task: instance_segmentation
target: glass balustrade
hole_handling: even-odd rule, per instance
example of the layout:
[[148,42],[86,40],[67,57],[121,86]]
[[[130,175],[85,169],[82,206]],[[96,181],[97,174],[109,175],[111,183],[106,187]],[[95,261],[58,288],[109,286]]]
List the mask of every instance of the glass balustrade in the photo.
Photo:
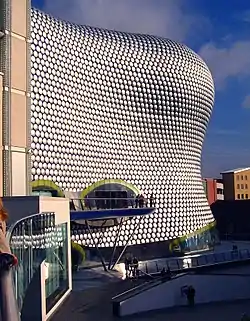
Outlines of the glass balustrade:
[[46,308],[47,313],[69,288],[68,269],[68,242],[67,223],[59,225],[55,225],[55,217],[54,213],[41,213],[22,219],[9,228],[8,233],[8,237],[11,249],[18,259],[18,265],[14,270],[13,275],[16,299],[19,307],[19,311],[21,311],[26,292],[31,282],[34,275],[40,267],[41,263],[45,260],[46,272],[45,282],[46,296]]
[[172,271],[176,271],[190,268],[194,268],[204,266],[216,264],[228,262],[239,261],[243,260],[250,259],[250,251],[247,249],[242,249],[238,250],[234,250],[226,252],[205,254],[197,256],[191,256],[175,259],[171,259],[167,260],[165,259],[160,259],[156,261],[142,262],[139,263],[139,269],[144,273],[156,273],[167,267]]
[[145,198],[141,199],[131,198],[102,198],[90,197],[92,198],[78,199],[71,199],[70,202],[70,211],[95,210],[115,209],[132,208],[155,207],[155,201],[151,199]]

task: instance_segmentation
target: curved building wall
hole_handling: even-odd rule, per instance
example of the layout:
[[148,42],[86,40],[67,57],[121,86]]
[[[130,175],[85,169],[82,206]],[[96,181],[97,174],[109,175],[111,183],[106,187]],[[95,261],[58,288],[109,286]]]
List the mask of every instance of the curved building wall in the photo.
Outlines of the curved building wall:
[[[122,179],[136,186],[147,196],[154,192],[156,199],[156,210],[154,214],[144,218],[131,244],[152,242],[173,239],[201,228],[214,220],[203,189],[200,170],[201,151],[205,133],[212,109],[214,96],[213,80],[207,67],[198,55],[185,46],[166,39],[149,36],[110,31],[84,26],[79,26],[58,20],[37,10],[32,10],[31,29],[32,42],[31,46],[32,144],[32,180],[41,179],[52,180],[62,189],[75,191],[82,190],[97,181],[105,179]],[[128,232],[138,221],[138,217],[124,223],[119,246],[128,240]],[[111,246],[114,238],[112,230],[106,231],[101,246]],[[91,245],[91,237],[85,243]]]

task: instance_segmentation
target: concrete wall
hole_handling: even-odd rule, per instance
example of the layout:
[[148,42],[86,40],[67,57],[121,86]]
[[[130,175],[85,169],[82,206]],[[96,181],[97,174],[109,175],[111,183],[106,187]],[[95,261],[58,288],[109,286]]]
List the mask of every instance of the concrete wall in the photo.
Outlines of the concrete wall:
[[68,221],[69,217],[69,199],[65,198],[56,197],[52,197],[40,196],[39,199],[39,212],[54,212],[55,214],[55,220],[56,224],[61,224]]
[[186,285],[192,285],[196,290],[196,296],[195,298],[196,304],[224,301],[229,301],[233,300],[250,298],[250,276],[234,275],[186,275],[176,278],[171,281],[163,283],[137,295],[121,302],[120,307],[120,315],[123,316],[153,310],[185,305],[187,304],[186,296],[182,294],[181,288]]
[[[69,199],[63,198],[58,198],[39,196],[18,196],[14,197],[3,197],[3,202],[4,206],[9,214],[8,225],[10,225],[21,219],[31,215],[43,212],[51,212],[55,213],[55,220],[56,224],[61,224],[67,222],[69,226],[70,223]],[[70,236],[70,229],[69,234]]]

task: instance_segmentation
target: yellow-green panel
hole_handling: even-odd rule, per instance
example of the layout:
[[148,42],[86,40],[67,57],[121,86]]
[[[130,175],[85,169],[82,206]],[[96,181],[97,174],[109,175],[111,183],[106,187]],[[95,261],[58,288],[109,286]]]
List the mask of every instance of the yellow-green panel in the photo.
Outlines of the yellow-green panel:
[[205,226],[200,229],[199,229],[192,233],[184,235],[183,236],[172,241],[169,245],[170,252],[171,251],[173,251],[173,248],[177,246],[186,240],[190,238],[203,233],[212,229],[216,226],[216,221],[213,221],[213,222]]
[[65,197],[64,193],[53,181],[49,180],[35,180],[37,181],[32,181],[31,184],[32,189],[47,188],[52,190],[57,191],[59,197]]
[[123,186],[126,187],[131,190],[136,194],[140,194],[140,190],[138,188],[131,184],[119,179],[106,179],[97,182],[89,186],[80,193],[80,199],[82,199],[92,191],[97,188],[103,185],[112,184],[118,184]]

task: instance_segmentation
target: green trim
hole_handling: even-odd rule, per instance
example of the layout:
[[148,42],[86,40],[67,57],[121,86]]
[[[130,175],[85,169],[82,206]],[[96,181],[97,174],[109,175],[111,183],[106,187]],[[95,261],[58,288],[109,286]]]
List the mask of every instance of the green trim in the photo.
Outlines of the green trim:
[[172,241],[169,245],[170,252],[171,251],[172,251],[174,246],[177,246],[184,241],[189,238],[193,237],[197,235],[205,232],[209,230],[210,230],[216,226],[216,221],[212,221],[214,222],[210,223],[207,225],[189,234],[187,234],[176,239]]
[[101,185],[112,184],[119,184],[125,187],[126,187],[131,190],[137,195],[138,194],[140,194],[140,190],[133,185],[122,180],[118,179],[106,179],[97,182],[89,186],[80,193],[80,199],[84,199],[84,197],[90,193],[92,191],[98,187],[103,186]]
[[185,241],[187,239],[197,235],[198,234],[200,234],[211,229],[212,228],[216,226],[216,221],[213,222],[208,224],[200,229],[196,230],[196,231],[189,234],[187,234],[183,236],[178,239],[180,242]]
[[64,193],[53,181],[49,180],[35,180],[37,181],[32,181],[31,184],[32,190],[39,190],[39,188],[43,188],[45,187],[51,190],[57,191],[59,197],[65,197],[65,195]]

